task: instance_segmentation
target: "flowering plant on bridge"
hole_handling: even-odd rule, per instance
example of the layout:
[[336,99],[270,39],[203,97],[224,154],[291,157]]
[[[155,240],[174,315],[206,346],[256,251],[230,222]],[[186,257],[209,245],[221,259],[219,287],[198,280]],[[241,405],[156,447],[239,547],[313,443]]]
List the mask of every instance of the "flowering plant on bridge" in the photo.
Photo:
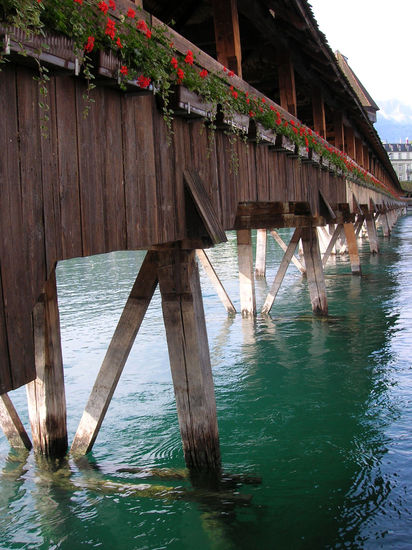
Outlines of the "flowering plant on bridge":
[[[115,0],[3,0],[0,9],[0,20],[25,31],[29,35],[46,36],[47,31],[60,33],[73,39],[75,53],[81,64],[88,86],[84,96],[87,114],[94,86],[95,68],[99,63],[99,51],[110,52],[118,61],[117,79],[121,88],[134,85],[142,89],[150,89],[161,96],[164,118],[171,131],[173,112],[170,108],[170,99],[176,85],[183,85],[200,96],[207,103],[212,105],[206,121],[213,130],[216,114],[220,110],[228,120],[237,114],[246,115],[262,125],[266,129],[289,138],[297,147],[315,151],[319,155],[328,160],[329,164],[344,174],[359,178],[367,184],[378,185],[375,181],[342,152],[331,146],[310,129],[283,111],[268,99],[237,88],[235,74],[224,67],[219,71],[210,71],[196,65],[196,53],[191,50],[181,52],[174,46],[167,27],[159,24],[149,25],[146,14],[138,7],[130,7],[120,12]],[[40,64],[40,92],[46,96],[47,69]],[[238,134],[242,132],[233,124],[231,131]],[[47,110],[47,100],[43,97],[42,106]]]

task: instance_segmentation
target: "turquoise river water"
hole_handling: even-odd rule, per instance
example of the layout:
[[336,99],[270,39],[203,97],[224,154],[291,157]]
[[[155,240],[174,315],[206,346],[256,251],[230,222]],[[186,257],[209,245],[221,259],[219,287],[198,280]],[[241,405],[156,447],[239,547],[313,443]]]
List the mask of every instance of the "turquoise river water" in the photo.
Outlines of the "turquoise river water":
[[[381,255],[371,258],[366,240],[361,243],[362,278],[351,276],[348,257],[332,259],[325,270],[330,314],[328,320],[312,317],[307,285],[293,265],[289,269],[270,317],[244,321],[239,315],[229,319],[206,277],[201,276],[216,396],[225,482],[220,488],[191,480],[185,474],[159,296],[157,292],[143,323],[92,453],[83,461],[66,460],[58,464],[44,463],[32,453],[10,452],[6,439],[0,433],[0,549],[159,549],[181,550],[383,548],[402,550],[412,549],[412,216],[401,217],[390,240],[380,237]],[[124,303],[145,253],[118,253],[61,262],[57,268],[67,400],[69,439],[72,439],[95,378]],[[210,256],[228,292],[239,310],[235,235],[229,234],[229,242],[210,251]],[[267,281],[272,282],[282,251],[270,240]],[[27,427],[28,423],[24,388],[9,394]],[[268,287],[266,281],[257,281],[257,303],[262,306]]]

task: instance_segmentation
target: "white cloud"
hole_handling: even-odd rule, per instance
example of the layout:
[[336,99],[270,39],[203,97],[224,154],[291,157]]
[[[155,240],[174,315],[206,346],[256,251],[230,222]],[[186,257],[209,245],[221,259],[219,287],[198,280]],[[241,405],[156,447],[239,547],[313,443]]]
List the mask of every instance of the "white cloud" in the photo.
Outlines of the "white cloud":
[[412,107],[404,104],[399,101],[395,100],[383,100],[377,104],[380,106],[379,116],[384,118],[386,120],[390,120],[402,124],[407,124],[412,123]]

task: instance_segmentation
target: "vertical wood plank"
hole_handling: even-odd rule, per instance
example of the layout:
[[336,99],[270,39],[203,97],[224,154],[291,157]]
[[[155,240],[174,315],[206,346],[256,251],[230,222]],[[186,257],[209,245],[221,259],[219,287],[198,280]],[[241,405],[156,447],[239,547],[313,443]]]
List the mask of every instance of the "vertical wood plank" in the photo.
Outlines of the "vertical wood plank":
[[368,236],[370,251],[373,254],[379,254],[379,245],[377,233],[376,228],[375,221],[372,214],[368,214],[366,217],[366,224]]
[[225,66],[236,73],[238,76],[242,77],[242,57],[237,6],[237,0],[212,0],[213,14],[217,56],[217,60]]
[[347,241],[352,273],[357,275],[361,275],[361,269],[360,260],[357,241],[353,223],[345,223],[344,226],[345,236]]
[[207,335],[197,266],[194,251],[181,251],[177,249],[158,253],[159,261],[158,277],[162,300],[162,306],[167,338],[172,375],[185,460],[188,467],[194,470],[220,470],[220,453],[215,398]]
[[60,337],[60,328],[55,271],[54,269],[44,287],[44,291],[33,310],[33,326],[36,372],[37,378],[26,386],[27,392],[29,413],[32,432],[33,444],[35,451],[50,457],[61,457],[67,452],[66,403],[65,396],[63,366]]
[[144,260],[122,313],[90,395],[72,444],[71,451],[76,454],[85,454],[91,450],[99,431],[133,344],[157,285],[156,262],[156,255],[152,252],[148,252]]

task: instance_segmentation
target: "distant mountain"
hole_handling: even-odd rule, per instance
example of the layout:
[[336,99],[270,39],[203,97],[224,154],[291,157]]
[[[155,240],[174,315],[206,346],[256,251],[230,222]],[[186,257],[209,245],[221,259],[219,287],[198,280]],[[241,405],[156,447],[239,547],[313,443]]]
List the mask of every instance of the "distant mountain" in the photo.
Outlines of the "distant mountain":
[[375,123],[375,127],[383,141],[394,143],[405,142],[407,138],[412,143],[412,107],[409,105],[403,104],[396,100],[389,100],[385,101],[377,101],[380,109],[377,113],[377,122]]

